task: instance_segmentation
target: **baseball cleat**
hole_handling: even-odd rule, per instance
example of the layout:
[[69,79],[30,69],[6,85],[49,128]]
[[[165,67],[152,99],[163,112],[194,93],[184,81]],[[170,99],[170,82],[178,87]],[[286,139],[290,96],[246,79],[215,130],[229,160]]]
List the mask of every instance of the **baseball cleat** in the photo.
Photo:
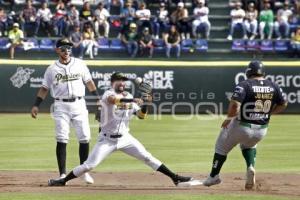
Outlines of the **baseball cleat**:
[[93,184],[94,182],[94,180],[89,173],[85,173],[82,175],[82,179],[88,184]]
[[176,186],[180,186],[185,185],[182,183],[186,183],[192,181],[193,179],[192,177],[188,177],[177,175],[176,175],[174,179],[173,180],[173,181]]
[[217,175],[213,177],[209,176],[204,182],[203,180],[203,185],[209,187],[213,185],[216,185],[221,183],[222,182],[219,176],[220,175]]
[[245,188],[247,190],[252,190],[254,188],[255,182],[255,171],[254,167],[250,166],[251,167],[248,167],[246,175],[246,179]]
[[67,183],[63,180],[65,179],[49,179],[48,182],[48,186],[65,186],[66,184]]

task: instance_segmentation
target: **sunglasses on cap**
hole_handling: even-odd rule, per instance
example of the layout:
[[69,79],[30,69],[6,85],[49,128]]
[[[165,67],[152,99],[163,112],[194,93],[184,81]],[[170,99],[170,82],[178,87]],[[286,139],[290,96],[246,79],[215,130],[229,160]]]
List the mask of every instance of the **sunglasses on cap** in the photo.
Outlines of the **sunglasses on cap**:
[[69,51],[70,52],[72,48],[72,47],[68,45],[65,45],[58,48],[62,51],[60,52],[68,52]]

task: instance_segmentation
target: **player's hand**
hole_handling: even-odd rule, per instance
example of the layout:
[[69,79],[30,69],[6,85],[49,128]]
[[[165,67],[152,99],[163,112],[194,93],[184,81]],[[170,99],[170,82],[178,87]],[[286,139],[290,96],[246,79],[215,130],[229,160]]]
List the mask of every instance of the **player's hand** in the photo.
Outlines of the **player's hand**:
[[140,98],[134,98],[133,101],[134,102],[139,105],[142,105],[143,104],[143,100]]
[[32,118],[36,118],[39,111],[39,108],[37,106],[33,106],[31,110],[31,114]]
[[222,124],[221,127],[227,129],[229,124],[230,124],[231,120],[232,119],[225,119]]

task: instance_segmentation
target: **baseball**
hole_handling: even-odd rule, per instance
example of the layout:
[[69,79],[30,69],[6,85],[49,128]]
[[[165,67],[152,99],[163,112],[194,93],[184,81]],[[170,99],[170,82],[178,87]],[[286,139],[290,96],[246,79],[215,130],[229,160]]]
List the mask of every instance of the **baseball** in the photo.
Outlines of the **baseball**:
[[135,83],[139,85],[140,84],[142,83],[143,79],[141,77],[137,77],[135,80]]

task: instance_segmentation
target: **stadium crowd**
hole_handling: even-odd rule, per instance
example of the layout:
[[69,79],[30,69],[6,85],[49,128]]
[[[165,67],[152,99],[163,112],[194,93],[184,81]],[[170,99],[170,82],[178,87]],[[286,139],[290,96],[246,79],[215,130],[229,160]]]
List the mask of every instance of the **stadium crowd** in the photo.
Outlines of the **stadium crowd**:
[[[7,37],[11,40],[10,51],[10,57],[14,58],[14,49],[16,46],[23,45],[23,39],[27,37],[68,37],[74,44],[74,50],[76,55],[82,58],[86,53],[91,59],[98,54],[98,45],[97,40],[100,38],[111,38],[110,32],[112,28],[117,29],[119,33],[118,36],[126,47],[131,57],[136,57],[139,53],[143,55],[153,56],[153,40],[162,38],[165,43],[166,48],[165,53],[167,57],[170,57],[170,50],[174,48],[176,57],[180,57],[181,47],[181,41],[191,38],[197,39],[201,38],[206,39],[210,38],[211,23],[209,17],[209,2],[208,0],[195,0],[191,1],[167,0],[142,1],[134,0],[93,0],[92,2],[88,0],[65,0],[51,1],[47,0],[41,1],[26,0],[18,12],[15,8],[17,3],[23,0],[0,0],[0,37]],[[230,0],[229,4],[232,9],[230,13],[231,21],[229,28],[228,40],[232,40],[236,32],[240,32],[243,39],[292,39],[292,46],[296,52],[299,51],[299,28],[296,26],[300,24],[300,0]],[[158,5],[155,11],[148,9],[149,4],[154,4]],[[111,12],[113,7],[119,7],[118,12],[113,14]],[[50,9],[49,4],[54,5]]]

